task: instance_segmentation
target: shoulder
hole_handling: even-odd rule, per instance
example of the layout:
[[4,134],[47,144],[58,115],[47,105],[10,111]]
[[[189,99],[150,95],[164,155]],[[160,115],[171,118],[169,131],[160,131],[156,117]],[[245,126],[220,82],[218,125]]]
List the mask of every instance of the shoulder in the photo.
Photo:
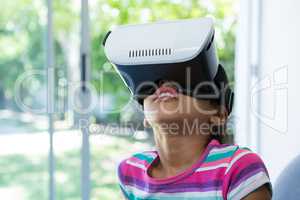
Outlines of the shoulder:
[[219,144],[214,146],[213,146],[209,152],[206,159],[207,162],[222,161],[225,163],[229,164],[232,158],[239,149],[239,146],[235,145],[223,144]]
[[226,170],[225,175],[226,175],[231,178],[238,173],[241,173],[238,175],[242,175],[241,172],[245,172],[243,173],[250,172],[248,173],[258,172],[262,171],[267,173],[268,176],[267,170],[261,157],[250,149],[245,147],[236,146],[236,148],[234,152],[231,157],[229,164]]
[[268,172],[263,161],[260,156],[252,151],[248,148],[237,146],[235,144],[235,149],[231,153],[230,159],[228,159],[228,164],[225,172],[223,184],[223,194],[226,199],[240,199],[262,186],[262,185],[267,184],[271,192],[271,185]]
[[235,168],[248,167],[253,164],[261,166],[265,168],[264,164],[262,160],[259,155],[258,155],[248,148],[246,147],[242,147],[238,145],[220,144],[212,146],[204,162],[208,162],[223,163],[225,167],[226,165],[226,170],[225,174],[233,173]]
[[119,179],[120,183],[125,182],[129,179],[135,176],[139,176],[143,174],[154,159],[156,158],[157,154],[155,151],[144,151],[142,152],[134,153],[134,154],[124,159],[120,162],[119,163],[117,168],[117,172]]

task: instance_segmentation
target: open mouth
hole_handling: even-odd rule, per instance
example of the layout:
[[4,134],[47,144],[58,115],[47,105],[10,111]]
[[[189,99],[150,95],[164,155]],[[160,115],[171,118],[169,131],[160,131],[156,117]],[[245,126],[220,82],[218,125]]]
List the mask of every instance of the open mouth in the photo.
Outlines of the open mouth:
[[162,86],[158,88],[155,92],[155,97],[154,101],[166,101],[177,98],[178,97],[178,93],[177,89],[171,86]]

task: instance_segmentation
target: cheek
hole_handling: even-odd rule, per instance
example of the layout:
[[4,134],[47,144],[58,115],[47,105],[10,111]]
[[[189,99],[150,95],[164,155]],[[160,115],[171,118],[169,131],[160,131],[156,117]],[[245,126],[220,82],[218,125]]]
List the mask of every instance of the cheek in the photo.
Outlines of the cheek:
[[148,111],[154,109],[151,107],[154,107],[150,104],[152,104],[148,97],[146,98],[145,98],[143,102],[144,110],[144,111]]
[[194,118],[198,119],[205,120],[211,115],[211,110],[207,109],[209,108],[207,101],[200,101],[189,96],[183,95],[184,94],[179,94],[177,99],[175,100],[163,102],[157,102],[153,101],[152,97],[150,96],[144,99],[144,110],[145,116],[149,117],[147,118],[153,117],[157,118],[158,117],[162,117],[164,116],[172,118],[187,118],[191,119]]
[[191,119],[198,119],[202,121],[207,121],[210,117],[210,116],[216,112],[216,110],[212,109],[210,105],[209,107],[209,102],[195,99],[195,98],[188,96],[183,96],[182,101],[181,99],[179,107],[181,117],[185,117]]
[[195,107],[196,101],[193,101],[193,99],[182,94],[179,94],[177,98],[175,99],[170,100],[162,102],[153,101],[155,100],[150,96],[144,99],[144,111],[149,112],[155,112],[161,114],[185,114],[192,113],[195,109]]
[[156,112],[157,114],[157,109],[156,109],[154,104],[153,106],[153,102],[146,98],[145,100],[144,98],[144,114],[146,118],[146,119],[151,120],[151,119]]
[[184,105],[185,104],[183,96],[179,96],[178,99],[170,100],[172,101],[159,102],[155,102],[148,99],[145,99],[144,104],[144,113],[147,119],[154,121],[165,121],[167,120],[176,121],[186,117],[187,109]]

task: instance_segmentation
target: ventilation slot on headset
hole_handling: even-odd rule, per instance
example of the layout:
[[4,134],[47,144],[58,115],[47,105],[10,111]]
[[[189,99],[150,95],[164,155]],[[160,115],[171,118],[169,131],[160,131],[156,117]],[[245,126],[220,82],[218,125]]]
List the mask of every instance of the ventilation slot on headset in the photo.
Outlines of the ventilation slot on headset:
[[156,56],[160,56],[171,55],[172,53],[172,49],[170,48],[159,48],[155,49],[147,49],[133,50],[129,50],[129,55],[128,53],[129,58],[142,57]]

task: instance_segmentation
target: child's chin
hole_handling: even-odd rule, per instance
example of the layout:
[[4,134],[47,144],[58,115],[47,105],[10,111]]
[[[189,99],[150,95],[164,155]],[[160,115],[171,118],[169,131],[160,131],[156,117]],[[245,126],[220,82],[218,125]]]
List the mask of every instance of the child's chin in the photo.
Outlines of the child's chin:
[[171,114],[161,113],[156,113],[151,116],[151,121],[157,124],[164,125],[164,124],[177,123],[181,121],[182,121],[183,118],[177,114],[175,113]]

